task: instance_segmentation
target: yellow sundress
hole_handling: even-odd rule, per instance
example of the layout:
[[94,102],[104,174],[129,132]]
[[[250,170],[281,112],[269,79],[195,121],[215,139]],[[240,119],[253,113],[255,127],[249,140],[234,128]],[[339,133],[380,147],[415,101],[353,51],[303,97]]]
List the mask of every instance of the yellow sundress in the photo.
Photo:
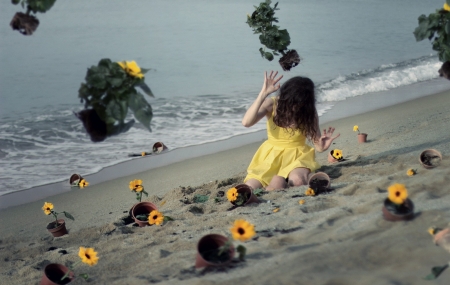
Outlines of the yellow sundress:
[[247,175],[243,182],[253,178],[258,180],[265,188],[275,175],[281,176],[287,178],[290,172],[296,168],[307,168],[312,172],[321,167],[315,160],[315,149],[306,144],[306,137],[298,130],[293,133],[286,129],[278,126],[274,123],[273,119],[276,102],[275,97],[271,97],[274,102],[274,107],[271,115],[266,124],[267,128],[267,134],[268,138],[257,150],[247,170]]

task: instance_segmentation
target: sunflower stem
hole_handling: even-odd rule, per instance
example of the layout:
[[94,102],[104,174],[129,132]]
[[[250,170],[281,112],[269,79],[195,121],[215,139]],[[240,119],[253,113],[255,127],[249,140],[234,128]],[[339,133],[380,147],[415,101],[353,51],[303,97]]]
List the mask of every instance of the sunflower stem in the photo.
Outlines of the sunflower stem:
[[51,212],[55,218],[55,228],[58,227],[58,223],[57,214],[59,213],[57,213],[52,210]]

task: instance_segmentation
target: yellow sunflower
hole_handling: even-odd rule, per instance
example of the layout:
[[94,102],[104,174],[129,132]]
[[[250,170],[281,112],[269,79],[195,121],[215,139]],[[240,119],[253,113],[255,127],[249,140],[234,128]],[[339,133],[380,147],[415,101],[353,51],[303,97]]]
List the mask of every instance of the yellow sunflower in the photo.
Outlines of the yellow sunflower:
[[125,71],[128,74],[134,77],[140,78],[140,79],[144,77],[145,76],[141,73],[141,69],[140,68],[135,61],[130,61],[132,62],[127,61],[125,62],[117,62]]
[[302,205],[305,203],[305,200],[301,199],[303,200],[299,200],[299,204]]
[[334,149],[332,155],[334,158],[338,160],[343,158],[342,154],[342,150],[336,149]]
[[[130,190],[133,191],[141,192],[143,190],[142,181],[143,180],[137,179],[130,181],[129,186]],[[138,190],[139,189],[141,190]]]
[[236,188],[232,187],[234,188],[229,189],[227,192],[227,197],[230,202],[236,201],[237,197],[238,197],[238,193]]
[[436,233],[436,229],[434,227],[430,227],[428,230],[428,232],[431,233],[429,234],[434,236]]
[[401,204],[407,199],[408,195],[407,189],[406,188],[404,184],[402,184],[396,183],[388,187],[388,199],[392,202],[396,204]]
[[450,11],[450,6],[446,3],[444,3],[443,8],[444,10],[449,11]]
[[305,193],[305,195],[310,196],[315,196],[315,192],[312,188],[308,188]]
[[251,238],[255,235],[254,225],[242,219],[240,219],[235,221],[233,227],[230,229],[233,237],[236,240],[245,241]]
[[416,174],[416,170],[412,169],[408,169],[406,173],[408,176],[412,176]]
[[353,131],[356,131],[354,132],[359,131],[359,128],[356,124],[353,128]]
[[162,225],[163,221],[164,221],[164,217],[162,213],[156,210],[153,210],[149,215],[148,220],[150,225],[156,224],[157,225]]
[[42,209],[46,215],[50,215],[54,207],[55,206],[51,203],[47,202],[45,202],[43,207],[42,208]]
[[81,259],[82,262],[87,264],[90,266],[96,265],[98,261],[97,252],[92,248],[90,248],[80,247],[79,253],[78,254]]
[[78,184],[80,188],[83,188],[88,186],[90,184],[84,179],[83,179],[78,183],[80,184]]
[[142,152],[141,155],[142,156],[146,156],[146,152]]

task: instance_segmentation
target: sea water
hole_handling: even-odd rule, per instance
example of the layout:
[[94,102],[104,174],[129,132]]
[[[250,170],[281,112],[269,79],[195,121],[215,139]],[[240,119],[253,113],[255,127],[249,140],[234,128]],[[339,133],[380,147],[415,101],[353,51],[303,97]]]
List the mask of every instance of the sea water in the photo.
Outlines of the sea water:
[[[440,63],[429,41],[416,42],[413,34],[419,15],[432,13],[443,5],[443,0],[280,0],[277,14],[280,28],[289,30],[291,38],[290,48],[296,49],[302,59],[300,65],[284,73],[276,60],[269,62],[261,57],[258,50],[261,46],[258,38],[245,22],[247,13],[251,14],[259,1],[241,0],[154,0],[95,0],[62,1],[58,0],[50,11],[37,15],[40,25],[32,36],[24,36],[10,28],[9,23],[14,14],[22,9],[3,0],[0,6],[0,142],[0,195],[67,179],[72,173],[89,174],[130,159],[130,153],[151,152],[153,143],[161,141],[172,150],[183,147],[217,141],[243,134],[262,130],[266,127],[263,120],[251,128],[244,128],[241,124],[242,117],[259,92],[262,84],[264,71],[276,70],[285,76],[282,81],[294,76],[301,75],[310,77],[316,84],[319,116],[331,110],[336,102],[377,92],[393,90],[392,96],[406,96],[404,92],[394,92],[399,88],[436,81]],[[78,88],[84,80],[87,68],[98,63],[101,58],[109,58],[114,61],[135,60],[141,67],[153,69],[146,74],[145,80],[155,94],[155,98],[147,98],[155,113],[151,125],[153,131],[149,132],[138,123],[128,132],[99,143],[91,142],[80,122],[73,114],[83,108],[78,98]]]

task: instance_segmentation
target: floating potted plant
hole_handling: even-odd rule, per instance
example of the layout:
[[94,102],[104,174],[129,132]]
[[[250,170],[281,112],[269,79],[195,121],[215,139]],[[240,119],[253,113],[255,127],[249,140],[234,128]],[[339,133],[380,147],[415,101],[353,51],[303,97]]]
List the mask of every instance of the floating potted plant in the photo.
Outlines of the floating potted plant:
[[93,66],[89,68],[85,77],[86,82],[81,84],[78,95],[84,105],[85,109],[75,114],[82,122],[85,129],[93,142],[100,142],[111,136],[126,132],[134,125],[134,119],[124,122],[130,109],[133,113],[134,117],[151,132],[150,123],[153,115],[151,106],[147,101],[142,94],[137,91],[135,87],[139,87],[146,94],[153,97],[151,90],[144,81],[144,75],[149,69],[141,69],[135,61],[112,62],[110,59],[105,58],[100,61],[97,66]]
[[56,1],[57,0],[11,0],[12,4],[16,5],[20,3],[23,9],[26,7],[26,13],[18,12],[16,13],[10,23],[11,28],[14,30],[18,30],[21,34],[26,35],[32,35],[35,31],[39,24],[39,20],[35,16],[30,14],[31,13],[37,14],[38,13],[44,13],[49,10],[50,10]]
[[328,154],[328,162],[333,163],[343,161],[344,159],[342,150],[338,149],[332,149]]
[[440,60],[443,64],[439,71],[439,75],[450,80],[450,47],[446,40],[450,35],[449,24],[450,26],[450,10],[449,1],[446,0],[442,9],[437,9],[435,13],[431,13],[428,17],[423,14],[418,18],[418,25],[413,33],[417,42],[426,39],[432,41],[432,49],[436,51]]
[[[273,23],[278,23],[278,20],[275,16],[275,11],[279,10],[277,2],[272,9],[271,5],[270,7],[271,1],[267,0],[265,2],[261,2],[258,7],[254,6],[256,10],[251,15],[247,15],[247,19],[246,23],[250,26],[255,34],[260,34],[259,39],[261,43],[265,48],[261,48],[259,50],[262,57],[270,61],[274,60],[274,56],[282,55],[279,62],[284,71],[288,71],[300,63],[300,58],[296,50],[289,50],[288,47],[291,44],[289,32],[285,29],[279,29],[279,27]],[[266,48],[272,51],[271,52],[264,49]]]
[[404,184],[396,183],[388,187],[388,197],[384,201],[384,205],[382,209],[383,215],[386,220],[393,221],[403,221],[410,220],[414,218],[414,205],[412,201],[408,197],[408,193],[406,188]]
[[[78,255],[81,260],[67,267],[63,265],[53,263],[46,266],[41,280],[40,285],[50,285],[67,284],[71,282],[75,277],[74,268],[82,262],[91,266],[98,264],[98,259],[97,252],[92,248],[80,247]],[[89,278],[88,274],[82,273],[77,276],[86,280]]]
[[440,152],[434,149],[426,149],[421,153],[419,157],[419,161],[423,167],[424,167],[428,169],[436,167],[439,165],[442,159],[442,156]]
[[253,189],[249,186],[245,184],[241,184],[229,189],[227,192],[227,198],[233,205],[238,206],[244,206],[251,203],[257,203],[260,201],[259,200],[255,194],[253,193]]
[[361,143],[365,143],[367,140],[367,134],[365,133],[361,133],[359,129],[358,125],[356,125],[353,127],[353,131],[358,132],[358,142]]
[[[450,228],[441,229],[441,228],[432,227],[428,229],[428,231],[433,237],[434,243],[439,246],[450,252]],[[447,263],[442,266],[436,266],[432,267],[431,272],[430,274],[423,278],[426,280],[433,280],[438,278],[438,276],[450,266],[450,262]]]
[[313,194],[312,196],[328,191],[330,184],[330,178],[326,173],[322,172],[318,172],[316,173],[315,173],[309,177],[308,182],[309,189],[313,190]]
[[[42,209],[46,215],[53,215],[55,219],[55,221],[48,224],[47,226],[47,230],[55,237],[59,237],[64,235],[68,233],[66,228],[65,225],[65,220],[63,219],[58,219],[57,215],[61,214],[54,211],[54,207],[53,203],[45,202],[43,207],[42,208]],[[74,220],[73,216],[67,212],[63,211],[62,213],[64,213],[65,217]]]
[[[235,249],[231,240],[224,236],[216,234],[210,234],[202,237],[197,244],[197,252],[195,266],[196,268],[200,268],[210,266],[222,266],[230,263],[234,256]],[[252,238],[255,234],[254,225],[244,220],[240,219],[235,221],[233,226],[230,230],[232,234],[233,239],[243,242]],[[239,253],[239,259],[244,262],[245,259],[246,249],[243,245],[239,245],[236,249]]]

